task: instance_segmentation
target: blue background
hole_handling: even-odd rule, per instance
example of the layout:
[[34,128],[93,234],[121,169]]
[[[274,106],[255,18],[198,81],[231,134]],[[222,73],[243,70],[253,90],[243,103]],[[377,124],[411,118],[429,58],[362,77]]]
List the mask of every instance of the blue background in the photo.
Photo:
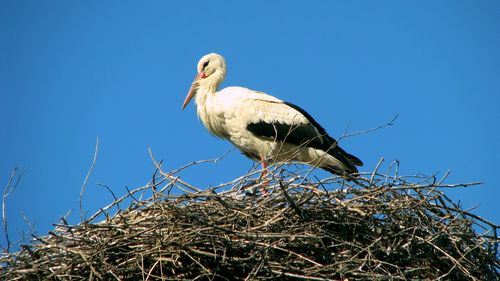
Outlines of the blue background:
[[[342,146],[366,162],[361,171],[372,171],[382,156],[386,159],[382,171],[394,160],[400,160],[400,174],[442,174],[451,169],[448,183],[484,181],[482,186],[446,192],[466,208],[478,206],[475,212],[499,225],[500,219],[498,208],[500,175],[498,166],[500,135],[500,1],[315,1],[302,5],[288,1],[254,1],[243,3],[224,1],[0,1],[0,185],[4,189],[14,166],[24,172],[20,184],[7,200],[9,234],[14,242],[33,229],[41,236],[71,209],[70,222],[79,222],[79,192],[92,161],[97,136],[101,142],[98,158],[84,195],[84,207],[91,214],[114,199],[100,184],[105,184],[118,195],[126,193],[126,187],[133,188],[147,184],[155,170],[146,148],[150,146],[156,158],[165,160],[164,169],[170,170],[195,160],[216,158],[232,147],[229,143],[212,137],[197,119],[193,104],[181,112],[180,107],[195,74],[197,60],[206,53],[217,52],[225,56],[229,71],[224,86],[236,85],[266,92],[303,107],[336,138],[346,131],[353,132],[382,125],[399,113],[395,126],[342,140]],[[233,151],[217,164],[203,164],[181,172],[182,179],[200,187],[213,186],[245,174],[252,166],[252,161]],[[0,242],[6,245],[2,228]]]

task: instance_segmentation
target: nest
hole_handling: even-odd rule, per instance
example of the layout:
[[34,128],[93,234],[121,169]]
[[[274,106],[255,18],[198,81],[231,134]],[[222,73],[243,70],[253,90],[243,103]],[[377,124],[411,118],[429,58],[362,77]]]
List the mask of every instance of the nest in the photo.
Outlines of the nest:
[[13,280],[164,280],[192,279],[197,280],[252,280],[256,279],[281,280],[442,280],[498,280],[500,264],[497,254],[498,241],[497,226],[460,207],[443,193],[444,188],[466,187],[475,184],[448,185],[433,177],[365,174],[352,181],[336,177],[319,180],[306,173],[289,172],[277,166],[265,182],[257,182],[255,171],[224,185],[201,190],[175,176],[176,171],[167,174],[159,169],[148,185],[130,191],[81,223],[72,225],[63,220],[47,236],[37,237],[28,245],[23,245],[19,252],[4,254],[1,258],[0,279]]

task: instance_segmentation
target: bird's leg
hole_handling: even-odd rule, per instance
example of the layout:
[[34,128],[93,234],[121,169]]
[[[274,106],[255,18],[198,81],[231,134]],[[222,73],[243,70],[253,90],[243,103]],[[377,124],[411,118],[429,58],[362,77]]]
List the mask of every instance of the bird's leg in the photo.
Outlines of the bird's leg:
[[[261,157],[262,172],[259,178],[259,182],[261,182],[261,183],[260,187],[263,194],[266,194],[267,192],[266,188],[267,188],[269,184],[269,180],[265,178],[267,174],[268,170],[267,169],[267,163],[264,157]],[[264,179],[264,180],[262,183],[261,181]]]
[[259,181],[261,181],[267,174],[267,164],[265,160],[263,158],[261,161],[262,169],[261,176],[260,174]]

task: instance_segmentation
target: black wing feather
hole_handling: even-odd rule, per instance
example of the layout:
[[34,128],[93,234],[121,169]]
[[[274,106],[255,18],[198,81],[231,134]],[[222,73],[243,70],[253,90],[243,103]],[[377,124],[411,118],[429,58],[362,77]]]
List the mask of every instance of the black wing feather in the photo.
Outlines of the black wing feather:
[[315,147],[318,148],[323,147],[323,141],[311,125],[305,124],[294,125],[277,122],[267,122],[262,121],[255,123],[249,123],[246,128],[255,135],[260,137],[272,139],[278,141],[290,143],[299,146]]
[[[333,145],[337,149],[338,149],[341,154],[346,158],[354,165],[358,166],[362,166],[364,164],[363,163],[360,159],[355,156],[348,153],[339,146],[338,147],[337,142],[333,137],[329,136],[325,129],[317,122],[315,121],[313,117],[304,110],[298,106],[295,105],[288,102],[283,103],[293,108],[299,112],[306,117],[311,124],[316,127],[320,134],[328,141],[326,141],[326,145],[325,147],[319,149],[332,148]],[[313,147],[316,148],[320,148],[318,147]]]
[[261,121],[254,123],[249,123],[246,128],[255,135],[259,137],[268,138],[278,141],[290,143],[299,146],[312,147],[310,148],[320,149],[325,151],[343,163],[354,171],[356,171],[355,165],[361,166],[363,163],[356,157],[346,152],[337,145],[337,141],[333,138],[329,136],[325,129],[309,114],[301,108],[293,104],[286,102],[282,103],[294,109],[303,115],[310,122],[305,124],[290,124],[278,122],[269,122]]

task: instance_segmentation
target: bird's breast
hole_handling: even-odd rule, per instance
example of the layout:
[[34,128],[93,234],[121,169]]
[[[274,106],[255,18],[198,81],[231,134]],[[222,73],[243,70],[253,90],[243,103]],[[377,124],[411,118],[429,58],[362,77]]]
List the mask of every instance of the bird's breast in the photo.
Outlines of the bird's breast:
[[222,104],[217,102],[215,98],[215,94],[208,94],[203,104],[198,104],[197,109],[198,115],[200,119],[209,132],[220,138],[229,138],[226,121],[226,116],[227,110]]

